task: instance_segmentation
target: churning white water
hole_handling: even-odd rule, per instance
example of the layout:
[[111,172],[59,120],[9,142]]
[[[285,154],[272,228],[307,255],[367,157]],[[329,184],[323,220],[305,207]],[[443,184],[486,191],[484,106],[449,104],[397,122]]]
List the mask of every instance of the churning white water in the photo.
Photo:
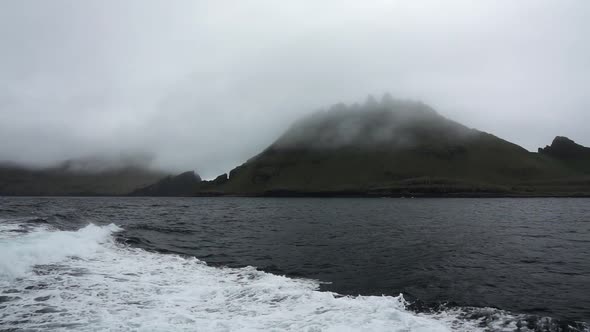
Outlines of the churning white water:
[[[121,229],[115,225],[99,226],[91,224],[77,231],[59,231],[45,226],[27,230],[23,224],[3,222],[0,226],[0,329],[91,331],[101,330],[120,331],[439,331],[457,330],[462,331],[488,330],[491,326],[480,327],[482,322],[476,319],[462,319],[464,312],[456,310],[432,314],[418,314],[407,310],[403,296],[341,296],[335,293],[318,291],[319,283],[313,280],[294,279],[262,272],[250,267],[237,269],[211,267],[196,259],[149,252],[115,243],[113,234]],[[492,328],[509,331],[516,329],[516,318],[504,312],[491,309],[481,309],[494,311],[494,315],[502,316]]]

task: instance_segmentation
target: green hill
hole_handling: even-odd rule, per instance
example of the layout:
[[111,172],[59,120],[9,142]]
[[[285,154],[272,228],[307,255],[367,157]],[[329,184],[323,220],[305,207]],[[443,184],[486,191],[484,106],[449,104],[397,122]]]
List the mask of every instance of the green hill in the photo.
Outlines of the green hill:
[[363,105],[336,104],[328,110],[317,112],[298,121],[265,150],[245,163],[211,181],[203,181],[193,171],[174,176],[146,169],[143,158],[125,158],[112,164],[96,158],[67,161],[57,166],[43,169],[31,169],[10,164],[0,164],[0,195],[118,195],[127,194],[139,196],[241,195],[248,196],[339,196],[344,195],[379,196],[590,196],[590,150],[564,137],[557,137],[551,144],[535,153],[490,134],[470,128],[442,116],[427,105],[418,102],[395,100],[387,95],[379,102],[370,97]]
[[[39,196],[45,195],[50,196],[73,195],[124,195],[138,188],[154,183],[167,175],[166,173],[151,170],[135,165],[123,165],[111,168],[79,168],[80,164],[74,161],[68,161],[57,166],[38,169],[30,168],[9,163],[0,163],[0,195]],[[99,163],[95,161],[91,163],[84,162],[84,166],[95,166]]]
[[261,153],[230,172],[228,179],[200,185],[201,194],[276,195],[438,195],[458,194],[547,195],[578,194],[590,191],[589,182],[582,169],[571,166],[550,154],[530,152],[519,146],[484,132],[468,128],[444,117],[422,103],[394,100],[386,95],[380,103],[371,98],[362,106],[335,105],[329,110],[316,113],[296,123],[275,142]]

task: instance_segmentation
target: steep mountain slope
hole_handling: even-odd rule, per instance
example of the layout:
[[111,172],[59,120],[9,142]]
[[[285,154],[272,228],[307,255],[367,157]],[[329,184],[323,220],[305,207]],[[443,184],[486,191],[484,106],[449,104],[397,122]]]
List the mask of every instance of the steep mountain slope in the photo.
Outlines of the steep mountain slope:
[[221,185],[202,185],[202,192],[264,195],[319,194],[395,194],[412,193],[439,194],[461,192],[502,193],[528,191],[549,179],[553,181],[563,181],[581,176],[580,170],[573,170],[549,155],[532,153],[516,145],[486,133],[471,129],[443,117],[426,105],[415,102],[394,100],[387,96],[380,102],[370,99],[362,106],[336,105],[329,110],[314,114],[296,123],[282,136],[264,151],[229,173],[229,179]]

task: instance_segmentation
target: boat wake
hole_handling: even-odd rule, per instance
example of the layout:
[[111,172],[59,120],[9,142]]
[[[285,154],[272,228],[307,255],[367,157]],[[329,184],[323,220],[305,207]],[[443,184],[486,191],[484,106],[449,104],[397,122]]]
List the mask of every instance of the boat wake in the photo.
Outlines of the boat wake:
[[333,293],[319,291],[319,281],[289,278],[260,271],[253,267],[237,268],[212,267],[197,259],[150,252],[118,243],[113,235],[122,229],[115,225],[98,226],[91,224],[76,231],[62,231],[46,225],[3,221],[0,225],[0,329],[93,331],[100,330],[123,331],[352,331],[538,331],[540,322],[551,328],[552,320],[538,321],[532,326],[524,315],[514,315],[500,310],[488,308],[453,308],[427,313],[419,313],[409,310],[403,296],[343,296]]

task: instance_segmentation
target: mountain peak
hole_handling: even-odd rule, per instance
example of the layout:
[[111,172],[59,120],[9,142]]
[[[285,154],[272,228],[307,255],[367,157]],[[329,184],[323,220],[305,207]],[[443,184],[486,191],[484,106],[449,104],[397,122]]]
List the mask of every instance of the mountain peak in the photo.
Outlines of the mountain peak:
[[[517,145],[494,136],[465,126],[441,115],[424,103],[397,99],[385,94],[380,101],[370,96],[365,103],[348,105],[339,103],[297,121],[276,141],[261,153],[212,181],[196,181],[179,176],[166,179],[134,193],[140,195],[251,195],[274,196],[324,195],[328,196],[349,195],[387,196],[428,195],[495,195],[499,194],[536,195],[543,192],[553,194],[590,192],[583,179],[590,169],[590,161],[578,163],[578,158],[560,160],[553,155],[544,156],[530,152]],[[551,146],[540,151],[551,154],[562,151],[588,151],[566,137],[556,137]],[[561,180],[582,179],[571,182]]]
[[563,136],[556,136],[552,142],[552,145],[568,144],[570,145],[574,144],[578,145],[575,142],[567,137]]
[[477,132],[442,116],[425,104],[415,101],[397,100],[386,94],[379,103],[371,95],[363,106],[336,104],[327,110],[315,113],[297,122],[282,136],[273,144],[272,149],[334,149],[347,147],[389,149],[412,147],[422,145],[437,145],[441,143],[459,143],[479,132]]
[[574,158],[581,158],[590,157],[590,148],[585,147],[568,138],[564,136],[556,136],[553,141],[551,145],[544,148],[539,148],[539,153],[550,155],[557,158],[569,159]]

